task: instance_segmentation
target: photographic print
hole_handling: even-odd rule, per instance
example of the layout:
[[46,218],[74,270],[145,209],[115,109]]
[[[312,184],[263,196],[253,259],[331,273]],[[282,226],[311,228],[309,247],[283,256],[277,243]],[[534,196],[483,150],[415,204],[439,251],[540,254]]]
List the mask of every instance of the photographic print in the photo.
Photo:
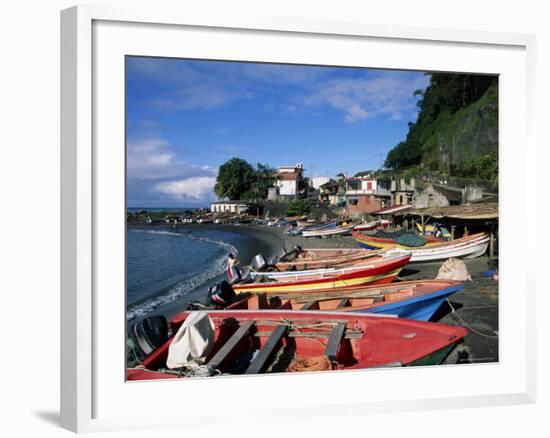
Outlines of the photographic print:
[[499,361],[498,274],[498,75],[398,70],[357,67],[320,66],[126,56],[126,267],[127,381],[258,374],[332,371],[405,366],[489,363]]

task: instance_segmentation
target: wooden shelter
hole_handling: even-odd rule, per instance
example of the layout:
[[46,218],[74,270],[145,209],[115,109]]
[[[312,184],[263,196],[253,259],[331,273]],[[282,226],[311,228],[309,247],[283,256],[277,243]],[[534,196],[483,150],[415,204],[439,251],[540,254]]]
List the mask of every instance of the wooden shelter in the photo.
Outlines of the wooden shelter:
[[489,232],[490,236],[489,253],[492,257],[495,253],[496,236],[498,235],[498,220],[499,214],[498,203],[493,202],[491,203],[476,203],[460,205],[414,209],[393,213],[394,223],[400,223],[405,230],[416,228],[416,224],[419,224],[421,230],[425,230],[425,227],[431,222],[437,222],[450,227],[451,235],[453,239],[457,237],[455,233],[462,228],[462,235],[466,236],[473,232],[484,231]]

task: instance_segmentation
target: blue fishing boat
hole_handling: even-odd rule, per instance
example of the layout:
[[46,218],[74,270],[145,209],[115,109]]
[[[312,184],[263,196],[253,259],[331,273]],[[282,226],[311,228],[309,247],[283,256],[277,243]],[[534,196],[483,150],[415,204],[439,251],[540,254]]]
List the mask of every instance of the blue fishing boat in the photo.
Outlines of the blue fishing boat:
[[334,289],[326,292],[312,290],[303,292],[299,294],[282,294],[278,296],[274,294],[250,296],[233,303],[228,307],[234,309],[281,309],[304,310],[327,310],[394,315],[399,317],[424,321],[430,320],[446,300],[455,293],[463,289],[465,284],[456,280],[429,280],[407,281],[383,285],[366,286],[361,288],[348,290],[340,290]]

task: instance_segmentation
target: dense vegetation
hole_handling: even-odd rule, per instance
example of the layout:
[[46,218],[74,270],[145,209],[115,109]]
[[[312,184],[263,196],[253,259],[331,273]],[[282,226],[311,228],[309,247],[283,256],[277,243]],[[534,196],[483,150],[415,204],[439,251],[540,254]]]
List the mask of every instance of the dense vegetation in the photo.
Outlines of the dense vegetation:
[[238,158],[233,158],[220,166],[214,190],[216,194],[219,198],[227,198],[231,200],[242,200],[265,199],[267,196],[268,188],[272,186],[275,180],[274,175],[275,169],[259,162],[255,168],[246,161]]
[[409,123],[409,130],[405,140],[396,145],[388,154],[384,164],[387,169],[410,173],[414,171],[437,171],[450,176],[463,177],[475,177],[496,181],[498,173],[498,78],[494,76],[442,73],[432,73],[429,85],[424,92],[417,90],[419,114],[416,123]]

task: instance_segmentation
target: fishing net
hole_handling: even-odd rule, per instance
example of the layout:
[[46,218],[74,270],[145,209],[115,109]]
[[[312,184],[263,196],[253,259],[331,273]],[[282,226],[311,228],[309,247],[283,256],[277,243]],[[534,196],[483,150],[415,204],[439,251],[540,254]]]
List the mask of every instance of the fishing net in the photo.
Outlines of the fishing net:
[[400,230],[391,232],[389,231],[379,230],[375,232],[368,233],[369,236],[386,239],[391,239],[398,243],[402,245],[414,247],[422,246],[426,244],[427,239],[424,237],[411,232],[401,231]]
[[308,358],[303,358],[296,356],[292,361],[287,368],[287,372],[302,372],[325,371],[333,369],[333,365],[329,359],[325,356],[312,357]]
[[395,239],[396,242],[402,245],[413,247],[417,247],[425,245],[426,241],[428,241],[424,237],[414,234],[410,233],[412,234],[406,234],[399,237]]
[[381,238],[391,239],[395,239],[404,235],[411,234],[413,233],[408,232],[399,230],[395,231],[375,230],[377,231],[371,231],[367,233],[370,236]]

